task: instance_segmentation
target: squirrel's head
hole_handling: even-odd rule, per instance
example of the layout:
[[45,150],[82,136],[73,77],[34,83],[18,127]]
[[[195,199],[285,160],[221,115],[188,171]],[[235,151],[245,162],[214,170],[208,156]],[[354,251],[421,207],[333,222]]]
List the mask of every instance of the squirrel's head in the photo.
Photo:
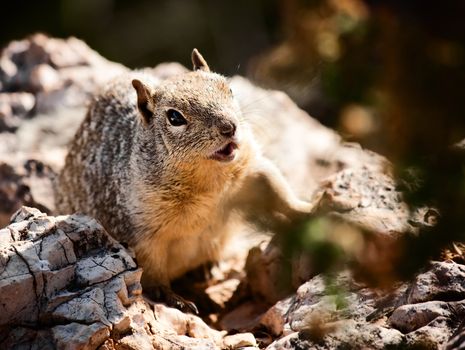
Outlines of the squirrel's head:
[[163,141],[164,146],[169,153],[176,154],[177,160],[196,161],[200,158],[216,162],[231,162],[237,157],[241,147],[239,137],[241,132],[240,119],[240,111],[226,79],[221,75],[211,72],[205,60],[195,48],[192,54],[193,71],[172,77],[162,82],[157,87],[152,87],[137,79],[132,80],[132,84],[137,93],[137,104],[142,124],[147,133],[156,133]]

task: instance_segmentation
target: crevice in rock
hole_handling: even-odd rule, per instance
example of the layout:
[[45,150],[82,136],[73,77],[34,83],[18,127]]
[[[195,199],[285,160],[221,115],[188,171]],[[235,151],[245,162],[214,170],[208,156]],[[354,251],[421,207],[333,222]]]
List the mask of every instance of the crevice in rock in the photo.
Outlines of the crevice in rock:
[[39,307],[39,303],[40,295],[38,290],[37,289],[37,282],[35,274],[32,270],[29,264],[22,254],[20,253],[19,252],[17,248],[13,245],[12,247],[15,251],[19,258],[23,261],[27,268],[29,272],[33,279],[33,285],[36,298],[36,300],[37,310]]

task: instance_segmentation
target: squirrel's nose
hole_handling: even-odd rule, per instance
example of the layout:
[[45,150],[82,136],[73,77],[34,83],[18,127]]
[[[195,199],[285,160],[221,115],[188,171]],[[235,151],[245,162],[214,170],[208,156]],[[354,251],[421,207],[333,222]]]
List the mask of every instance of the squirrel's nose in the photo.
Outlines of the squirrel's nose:
[[232,122],[226,122],[228,123],[223,123],[220,127],[220,133],[225,136],[228,137],[232,137],[235,135],[236,131],[236,124]]

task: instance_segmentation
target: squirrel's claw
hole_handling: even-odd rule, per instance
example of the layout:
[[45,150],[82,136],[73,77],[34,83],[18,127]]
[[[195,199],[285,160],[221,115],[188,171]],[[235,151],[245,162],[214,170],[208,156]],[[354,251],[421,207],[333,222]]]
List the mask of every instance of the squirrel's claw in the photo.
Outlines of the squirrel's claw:
[[194,303],[183,298],[169,289],[169,291],[165,291],[164,302],[169,306],[174,307],[184,312],[189,312],[194,314],[197,315],[199,314],[198,310],[195,304]]
[[[170,288],[166,286],[160,285],[161,286],[152,287],[148,297],[146,294],[143,299],[148,303],[153,306],[155,303],[155,301],[165,303],[167,306],[176,308],[183,312],[189,312],[193,314],[198,315],[199,311],[194,303],[190,301],[185,299],[174,292]],[[151,296],[154,296],[153,300]]]

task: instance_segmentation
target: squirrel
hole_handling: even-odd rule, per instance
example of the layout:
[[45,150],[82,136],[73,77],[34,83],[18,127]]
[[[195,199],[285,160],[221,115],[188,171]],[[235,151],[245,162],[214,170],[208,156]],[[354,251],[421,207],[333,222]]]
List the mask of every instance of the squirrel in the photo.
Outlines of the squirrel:
[[55,193],[57,210],[62,214],[80,212],[97,218],[108,232],[134,249],[137,260],[143,269],[142,280],[143,288],[172,306],[195,312],[195,305],[170,290],[170,281],[203,264],[220,259],[222,250],[233,233],[231,214],[238,211],[248,220],[276,232],[283,223],[304,218],[312,213],[313,205],[297,198],[276,166],[261,154],[260,148],[242,114],[225,77],[212,71],[198,50],[194,48],[192,55],[193,71],[173,76],[161,81],[142,71],[133,71],[117,78],[107,85],[93,99],[86,115],[71,144],[64,167],[59,175]]

